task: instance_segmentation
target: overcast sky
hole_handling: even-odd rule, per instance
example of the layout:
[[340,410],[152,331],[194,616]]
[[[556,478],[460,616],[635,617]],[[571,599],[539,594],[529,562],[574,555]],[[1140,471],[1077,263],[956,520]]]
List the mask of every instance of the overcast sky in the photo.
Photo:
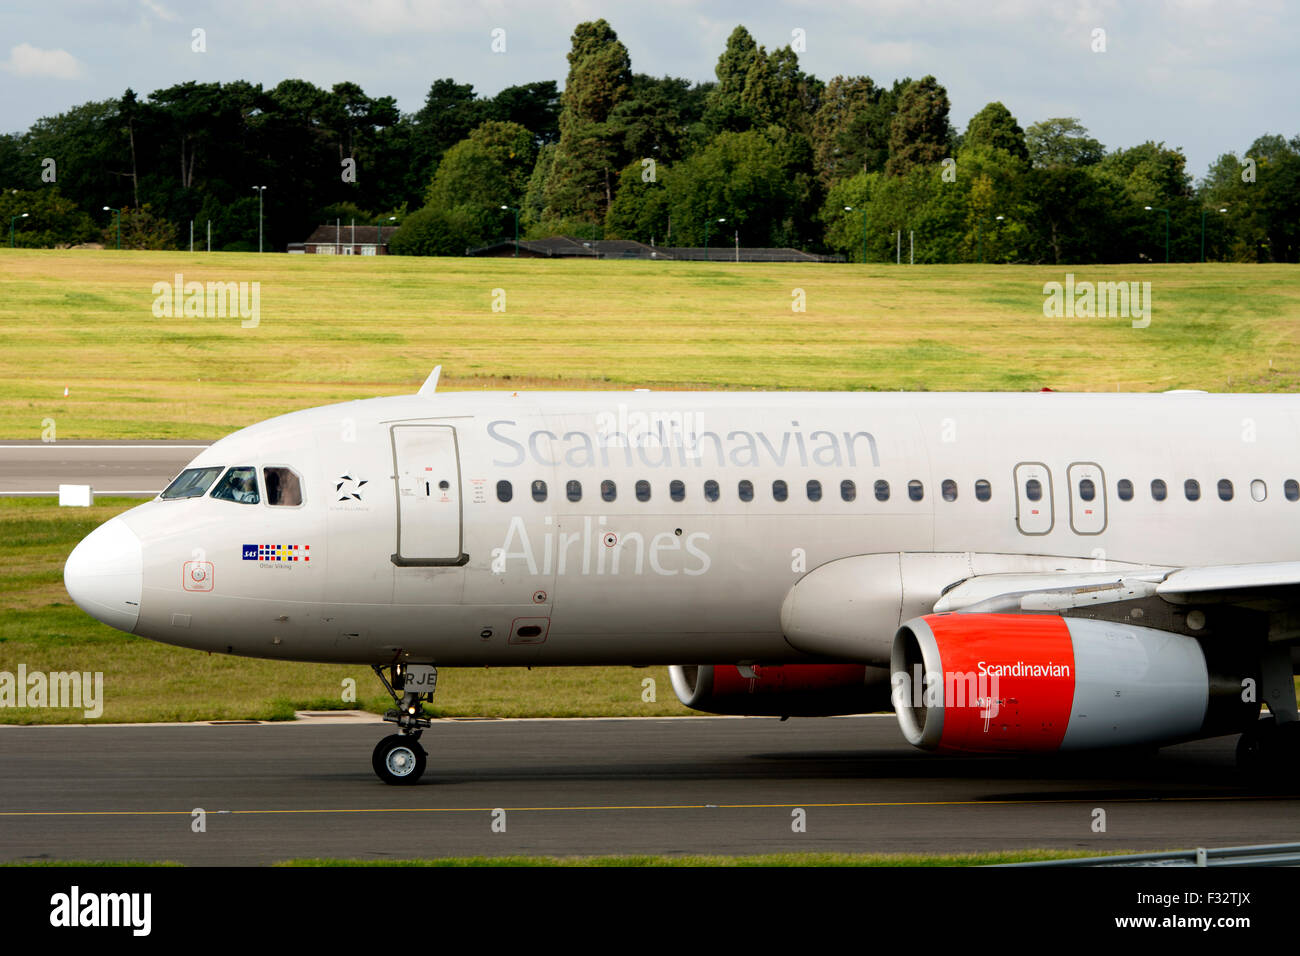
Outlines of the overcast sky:
[[[115,97],[129,86],[142,94],[188,80],[217,81],[244,79],[270,87],[291,76],[325,87],[346,79],[358,83],[371,95],[393,95],[404,112],[418,109],[432,80],[450,76],[489,96],[505,86],[542,79],[564,80],[570,33],[577,22],[605,17],[627,45],[634,71],[709,81],[728,34],[741,22],[769,50],[790,43],[796,29],[806,38],[800,65],[826,81],[837,74],[869,74],[878,83],[933,73],[947,89],[958,129],[991,99],[1003,101],[1023,127],[1047,117],[1076,116],[1109,148],[1154,140],[1184,148],[1190,172],[1199,179],[1219,153],[1243,150],[1263,132],[1300,135],[1300,4],[1289,0],[1088,0],[1055,4],[1041,0],[837,0],[783,4],[733,0],[543,0],[192,0],[3,0],[0,17],[0,131],[21,132],[37,119],[89,100]],[[194,29],[205,30],[206,52],[191,51]],[[505,53],[491,50],[495,29],[505,30]],[[1104,30],[1105,52],[1092,52],[1097,29]]]

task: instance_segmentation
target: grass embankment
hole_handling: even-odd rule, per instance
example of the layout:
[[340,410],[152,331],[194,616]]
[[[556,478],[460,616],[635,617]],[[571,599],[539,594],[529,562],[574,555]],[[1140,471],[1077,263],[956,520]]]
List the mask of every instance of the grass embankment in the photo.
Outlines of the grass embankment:
[[[1292,390],[1300,373],[1300,272],[1293,266],[1198,264],[1055,267],[835,265],[308,256],[77,251],[0,250],[0,436],[40,438],[43,419],[54,418],[59,438],[212,438],[278,413],[325,403],[415,390],[434,364],[444,365],[442,388],[625,388],[1021,390],[1049,386],[1058,390]],[[1151,327],[1133,330],[1129,319],[1044,318],[1042,284],[1063,279],[1068,270],[1080,281],[1151,281]],[[231,318],[155,318],[153,283],[171,282],[178,272],[188,281],[260,282],[260,325],[247,329]],[[796,288],[806,295],[807,312],[790,310]],[[493,312],[494,291],[503,289],[505,312]]]
[[[1150,280],[1154,305],[1149,329],[1133,329],[1128,319],[1047,319],[1042,312],[1044,282],[1064,280],[1066,268],[994,266],[915,267],[830,265],[311,257],[271,255],[0,250],[0,437],[39,438],[52,418],[58,438],[213,438],[275,414],[332,401],[414,391],[435,363],[444,365],[442,388],[964,389],[1158,390],[1176,387],[1280,391],[1295,390],[1300,372],[1300,274],[1294,266],[1204,265],[1070,267],[1079,282]],[[61,587],[61,564],[82,534],[133,502],[104,498],[91,510],[53,508],[52,502],[0,499],[0,670],[101,670],[106,676],[104,721],[287,718],[297,709],[388,706],[368,669],[210,656],[125,636],[80,613]],[[443,674],[435,711],[447,715],[656,715],[685,713],[673,697],[663,668],[455,670]],[[170,282],[178,272],[188,281],[260,282],[260,325],[246,330],[233,318],[155,318],[153,283]],[[0,709],[0,721],[80,721],[80,711]],[[657,704],[641,702],[641,679],[657,680]],[[341,699],[344,678],[356,679],[357,704]],[[806,295],[807,312],[791,312],[794,289]]]

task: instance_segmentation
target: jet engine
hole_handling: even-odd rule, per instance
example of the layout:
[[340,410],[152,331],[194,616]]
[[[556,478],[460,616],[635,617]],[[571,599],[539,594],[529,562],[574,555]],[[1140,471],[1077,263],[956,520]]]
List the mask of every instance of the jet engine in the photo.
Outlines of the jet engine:
[[1142,626],[1046,614],[949,613],[928,615],[907,621],[896,631],[891,654],[891,697],[903,734],[910,743],[925,750],[972,753],[1026,753],[1153,745],[1244,731],[1258,718],[1259,704],[1251,690],[1258,685],[1257,658],[1238,642],[1215,644]]
[[890,706],[888,672],[885,668],[856,664],[798,664],[794,665],[755,665],[744,667],[733,665],[672,666],[669,670],[674,691],[684,705],[693,709],[716,714],[758,716],[826,716],[887,710]]

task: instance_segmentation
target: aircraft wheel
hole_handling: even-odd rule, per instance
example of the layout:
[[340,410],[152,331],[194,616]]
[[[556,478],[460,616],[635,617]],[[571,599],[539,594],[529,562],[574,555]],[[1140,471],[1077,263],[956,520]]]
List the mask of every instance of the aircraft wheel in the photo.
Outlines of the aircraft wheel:
[[418,741],[406,735],[395,734],[382,739],[375,748],[372,757],[372,765],[375,772],[382,781],[391,785],[408,785],[417,783],[426,768],[427,754]]

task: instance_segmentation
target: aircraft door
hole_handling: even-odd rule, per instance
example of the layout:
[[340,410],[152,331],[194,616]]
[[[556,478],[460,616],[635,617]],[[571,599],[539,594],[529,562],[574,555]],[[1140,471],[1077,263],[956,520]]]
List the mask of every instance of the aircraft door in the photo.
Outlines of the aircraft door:
[[1054,524],[1053,491],[1050,471],[1043,462],[1022,462],[1015,467],[1016,501],[1016,519],[1019,530],[1025,535],[1044,535],[1050,532]]
[[1105,530],[1107,521],[1106,508],[1106,494],[1103,471],[1098,464],[1087,462],[1076,462],[1069,466],[1067,474],[1070,498],[1070,527],[1079,535],[1099,535]]
[[459,566],[467,563],[469,557],[463,553],[461,482],[458,449],[454,427],[447,425],[402,425],[391,427],[394,461],[394,477],[397,500],[397,545],[391,561],[398,566]]

